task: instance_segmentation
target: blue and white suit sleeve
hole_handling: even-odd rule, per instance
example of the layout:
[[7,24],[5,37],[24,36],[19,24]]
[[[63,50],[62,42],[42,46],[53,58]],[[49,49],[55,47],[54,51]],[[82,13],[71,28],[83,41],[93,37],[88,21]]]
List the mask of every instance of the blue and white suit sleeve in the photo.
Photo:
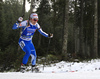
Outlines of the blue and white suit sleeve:
[[40,34],[46,37],[48,37],[48,34],[46,33],[41,29],[39,24],[37,24],[37,29]]
[[12,29],[15,29],[22,28],[26,27],[27,23],[27,20],[24,20],[26,21],[22,21],[21,23],[16,22],[13,26]]

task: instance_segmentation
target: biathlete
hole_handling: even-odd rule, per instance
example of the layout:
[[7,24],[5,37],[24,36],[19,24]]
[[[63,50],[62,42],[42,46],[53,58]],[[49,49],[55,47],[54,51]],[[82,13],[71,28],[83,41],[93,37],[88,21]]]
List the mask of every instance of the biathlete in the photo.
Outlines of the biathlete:
[[36,63],[36,57],[37,57],[35,48],[32,42],[32,38],[36,30],[38,30],[39,33],[46,37],[51,38],[53,37],[53,34],[50,33],[50,34],[45,33],[41,28],[39,24],[37,23],[38,19],[38,14],[36,13],[31,13],[29,19],[30,20],[25,20],[24,22],[22,17],[19,17],[17,22],[14,24],[12,29],[15,29],[22,28],[22,32],[20,38],[19,37],[19,42],[18,42],[21,48],[25,53],[24,58],[23,56],[23,60],[21,66],[21,72],[25,72],[24,71],[26,67],[26,65],[30,56],[31,56],[32,70],[33,71],[35,67]]

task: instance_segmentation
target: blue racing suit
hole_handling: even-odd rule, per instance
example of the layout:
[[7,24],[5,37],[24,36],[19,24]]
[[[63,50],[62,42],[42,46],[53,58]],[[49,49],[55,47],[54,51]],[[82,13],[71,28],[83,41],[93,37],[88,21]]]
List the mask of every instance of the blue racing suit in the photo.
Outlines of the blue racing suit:
[[39,24],[37,22],[36,25],[33,25],[30,21],[28,26],[28,20],[24,20],[26,21],[23,21],[20,23],[17,22],[14,24],[12,29],[15,29],[22,28],[22,32],[20,38],[19,37],[19,42],[18,42],[23,51],[26,53],[23,58],[23,59],[22,63],[25,64],[27,64],[28,60],[30,56],[32,57],[31,61],[32,65],[35,65],[36,64],[36,60],[37,54],[36,56],[36,51],[32,42],[32,38],[36,30],[38,30],[40,34],[41,34],[46,37],[48,37],[48,34],[42,31],[42,29],[41,29]]

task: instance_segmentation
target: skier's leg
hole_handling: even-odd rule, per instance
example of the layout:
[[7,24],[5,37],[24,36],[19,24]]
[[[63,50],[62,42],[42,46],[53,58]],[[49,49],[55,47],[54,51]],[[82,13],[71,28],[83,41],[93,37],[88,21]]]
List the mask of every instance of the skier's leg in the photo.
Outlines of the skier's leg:
[[24,55],[23,60],[22,62],[20,71],[23,73],[24,73],[26,69],[26,65],[28,61],[29,57],[31,53],[31,51],[29,47],[29,43],[31,42],[22,41],[24,40],[19,40],[19,44],[22,49],[26,54]]
[[23,64],[27,64],[28,60],[30,56],[31,52],[30,48],[27,46],[25,48],[26,53],[23,58]]
[[31,71],[36,73],[40,71],[39,70],[36,66],[36,52],[34,51],[32,51],[31,54],[32,59],[31,60],[32,64],[31,69]]
[[23,51],[26,53],[23,58],[23,62],[21,63],[26,64],[27,64],[28,60],[29,57],[31,53],[31,49],[29,47],[29,43],[31,42],[20,41],[19,44]]
[[31,50],[31,58],[32,68],[31,66],[32,73],[33,71],[37,73],[38,71],[39,73],[39,69],[37,68],[36,68],[35,64],[36,66],[36,57],[37,57],[35,48],[34,47],[33,43],[31,43],[31,48],[30,46]]
[[31,55],[31,61],[32,65],[36,65],[36,52],[33,52],[32,50]]
[[35,48],[32,42],[30,46],[31,52],[31,61],[32,65],[36,65],[36,57],[37,57]]

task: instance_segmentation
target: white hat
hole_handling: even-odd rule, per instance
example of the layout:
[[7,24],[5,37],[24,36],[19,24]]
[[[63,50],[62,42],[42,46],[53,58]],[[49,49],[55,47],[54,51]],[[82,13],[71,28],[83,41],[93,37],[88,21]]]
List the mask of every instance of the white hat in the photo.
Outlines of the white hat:
[[38,18],[38,14],[36,13],[32,13],[30,16],[30,18],[35,19],[33,18]]

